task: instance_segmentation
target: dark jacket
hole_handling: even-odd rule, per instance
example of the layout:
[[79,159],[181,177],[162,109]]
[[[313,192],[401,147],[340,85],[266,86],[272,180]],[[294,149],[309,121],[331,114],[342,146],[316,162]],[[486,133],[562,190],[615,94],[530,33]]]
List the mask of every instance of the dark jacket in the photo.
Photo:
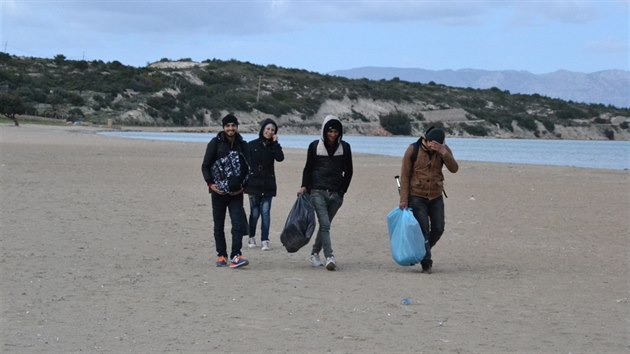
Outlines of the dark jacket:
[[206,150],[201,168],[204,179],[209,186],[215,183],[212,172],[212,167],[215,161],[223,157],[227,156],[230,151],[237,151],[243,154],[244,159],[246,160],[241,163],[241,172],[240,176],[242,177],[241,183],[243,182],[249,171],[247,163],[249,159],[249,151],[247,143],[243,139],[241,135],[237,133],[232,144],[224,137],[224,132],[219,132],[207,145]]
[[[350,145],[346,142],[342,140],[343,133],[341,123],[337,117],[328,115],[325,119],[322,125],[322,134],[321,138],[310,143],[308,148],[306,164],[303,171],[302,182],[302,186],[307,188],[309,192],[314,189],[329,190],[343,194],[347,192],[353,174],[352,155]],[[326,146],[326,132],[329,125],[333,125],[339,132],[338,139],[333,146]]]
[[277,133],[278,129],[276,123],[270,119],[266,119],[261,123],[261,127],[258,138],[248,143],[248,147],[250,152],[250,172],[246,192],[251,195],[276,196],[277,189],[274,165],[276,161],[280,162],[284,160],[284,154],[281,145],[276,141],[264,139],[263,132],[267,124],[274,124]]

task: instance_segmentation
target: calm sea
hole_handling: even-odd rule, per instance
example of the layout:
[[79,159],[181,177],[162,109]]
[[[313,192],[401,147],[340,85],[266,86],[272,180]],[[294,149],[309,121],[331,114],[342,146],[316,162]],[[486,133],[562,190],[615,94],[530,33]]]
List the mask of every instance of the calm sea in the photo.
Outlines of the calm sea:
[[[525,164],[550,165],[605,169],[630,169],[630,142],[626,141],[555,140],[502,139],[488,139],[446,138],[457,160]],[[353,152],[390,156],[397,156],[402,157],[407,146],[418,139],[414,137],[399,137],[344,136],[344,140],[350,143]],[[208,143],[217,133],[123,132],[100,132],[101,135],[136,139]],[[319,137],[312,135],[280,135],[280,142],[284,148],[305,149],[310,142]],[[255,134],[242,134],[245,140],[249,141],[259,137]]]

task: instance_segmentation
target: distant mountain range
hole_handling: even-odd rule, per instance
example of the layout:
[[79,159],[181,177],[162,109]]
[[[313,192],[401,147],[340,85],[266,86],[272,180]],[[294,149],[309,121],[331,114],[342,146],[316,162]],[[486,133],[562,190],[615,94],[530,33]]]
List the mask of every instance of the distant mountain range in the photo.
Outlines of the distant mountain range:
[[448,86],[457,87],[486,89],[494,87],[514,93],[529,94],[538,94],[544,96],[583,103],[596,103],[625,108],[630,107],[630,71],[618,70],[606,70],[593,73],[581,73],[562,70],[545,74],[535,74],[525,71],[508,70],[504,71],[492,71],[471,69],[451,70],[441,70],[437,71],[413,68],[371,67],[361,67],[352,69],[332,71],[328,74],[354,79],[389,80],[396,77],[403,81],[426,83],[432,82]]

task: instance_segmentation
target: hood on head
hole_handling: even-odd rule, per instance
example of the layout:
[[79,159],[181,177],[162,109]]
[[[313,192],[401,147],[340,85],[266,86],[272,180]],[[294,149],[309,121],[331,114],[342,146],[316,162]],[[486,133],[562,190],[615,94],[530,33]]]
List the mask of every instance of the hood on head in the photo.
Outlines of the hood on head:
[[266,119],[262,121],[260,125],[259,137],[262,138],[263,138],[263,134],[265,127],[269,124],[270,124],[274,125],[276,134],[278,134],[278,127],[274,120],[270,119]]
[[337,117],[333,115],[327,115],[324,119],[323,123],[322,124],[321,137],[325,142],[326,138],[326,133],[328,129],[332,128],[336,129],[339,133],[338,142],[342,139],[343,134],[343,130],[342,125],[338,117]]

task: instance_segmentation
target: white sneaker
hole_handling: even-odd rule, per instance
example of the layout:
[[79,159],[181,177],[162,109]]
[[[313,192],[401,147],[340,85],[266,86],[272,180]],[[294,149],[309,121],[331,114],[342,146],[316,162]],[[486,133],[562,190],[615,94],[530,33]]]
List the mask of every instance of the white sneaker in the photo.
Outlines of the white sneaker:
[[267,251],[270,250],[270,241],[266,240],[264,241],[262,241],[262,249],[263,251]]
[[334,271],[336,268],[336,261],[334,256],[332,256],[326,258],[326,269],[330,271]]
[[256,246],[256,244],[255,237],[250,237],[248,241],[248,248],[255,248]]
[[309,258],[308,259],[312,266],[315,267],[323,266],[323,264],[320,259],[319,254],[311,254]]

